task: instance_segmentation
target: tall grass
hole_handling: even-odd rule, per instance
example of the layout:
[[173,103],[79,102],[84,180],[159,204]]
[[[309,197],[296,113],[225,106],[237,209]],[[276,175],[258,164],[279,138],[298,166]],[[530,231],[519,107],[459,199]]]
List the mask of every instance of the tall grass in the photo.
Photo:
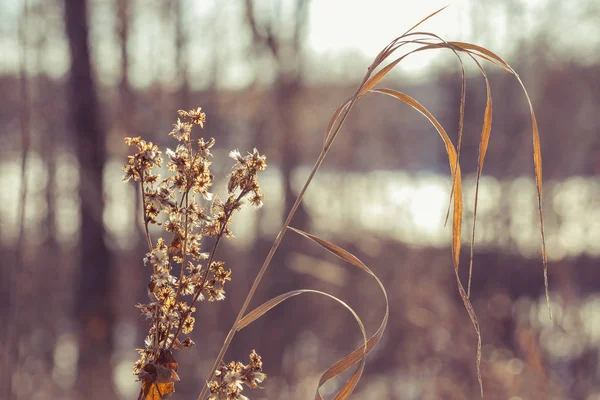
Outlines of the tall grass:
[[[477,336],[475,363],[482,398],[484,394],[480,367],[482,340],[480,326],[470,300],[479,184],[491,133],[493,106],[489,80],[482,63],[486,62],[513,75],[522,87],[531,113],[534,171],[536,180],[544,280],[548,309],[550,313],[547,274],[547,262],[542,209],[542,162],[539,133],[531,100],[518,74],[500,57],[488,49],[470,43],[447,41],[434,33],[415,31],[421,24],[444,9],[440,9],[425,18],[390,43],[376,56],[354,94],[343,102],[333,114],[325,132],[321,152],[266,257],[209,373],[198,399],[243,399],[241,392],[244,385],[255,388],[266,378],[258,355],[252,351],[250,365],[237,362],[223,363],[224,356],[236,333],[251,324],[267,312],[292,297],[311,293],[325,296],[341,304],[353,315],[363,335],[363,344],[327,369],[321,376],[315,395],[315,399],[322,399],[319,390],[324,383],[355,366],[350,378],[337,390],[334,399],[345,399],[352,393],[361,377],[367,356],[379,342],[385,330],[389,315],[389,305],[385,286],[371,270],[354,255],[330,242],[291,226],[291,222],[305,194],[358,100],[368,95],[386,95],[410,106],[430,121],[442,140],[446,151],[452,182],[447,219],[452,215],[452,259],[458,291]],[[132,178],[141,182],[144,206],[144,218],[149,249],[145,262],[153,267],[149,289],[150,303],[138,306],[150,321],[150,331],[135,370],[142,383],[139,399],[151,400],[165,397],[174,391],[177,365],[171,350],[192,347],[193,341],[189,338],[179,340],[180,333],[188,334],[193,328],[195,307],[206,296],[209,301],[224,299],[224,285],[231,275],[215,257],[220,238],[230,236],[229,223],[234,212],[241,207],[244,198],[257,207],[263,202],[256,174],[266,166],[264,157],[255,150],[244,157],[237,150],[230,154],[237,161],[229,178],[227,201],[215,200],[208,191],[213,179],[209,171],[212,141],[199,140],[196,150],[190,135],[193,125],[203,126],[205,116],[199,109],[179,112],[184,121],[178,120],[172,133],[180,143],[175,151],[168,150],[169,168],[173,175],[160,183],[152,168],[161,164],[161,155],[156,146],[136,138],[128,138],[128,144],[137,146],[138,151],[125,168],[127,179]],[[247,309],[287,231],[301,236],[367,273],[378,283],[386,302],[386,312],[376,332],[368,338],[366,329],[354,310],[337,297],[321,291],[302,289],[290,291],[269,300],[252,310]],[[404,59],[414,53],[447,48],[455,54],[461,66],[462,78],[458,133],[456,145],[431,112],[414,98],[403,92],[377,86]],[[460,160],[466,93],[466,82],[463,55],[475,63],[485,80],[487,95],[480,139],[470,247],[468,280],[465,287],[459,276],[463,206],[463,192]],[[163,226],[173,237],[170,245],[160,238],[154,245],[147,224],[160,223],[157,218],[162,210],[170,216]],[[206,236],[215,238],[211,253],[201,253],[201,239]],[[178,278],[170,274],[172,264],[180,264],[181,271]],[[200,194],[210,206],[210,211],[205,210],[195,198]],[[191,303],[181,300],[186,295],[192,296]],[[205,263],[195,264],[189,260],[195,261],[209,260]]]

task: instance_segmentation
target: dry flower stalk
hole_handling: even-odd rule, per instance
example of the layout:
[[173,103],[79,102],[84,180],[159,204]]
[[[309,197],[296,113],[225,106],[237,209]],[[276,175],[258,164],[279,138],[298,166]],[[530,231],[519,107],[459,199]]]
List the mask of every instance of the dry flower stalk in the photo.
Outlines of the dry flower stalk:
[[[138,399],[150,400],[163,398],[174,392],[174,382],[178,380],[176,363],[171,350],[193,347],[194,343],[191,338],[179,339],[180,334],[189,335],[194,328],[196,303],[205,299],[211,302],[225,299],[225,283],[231,280],[232,270],[224,268],[224,262],[216,260],[216,251],[222,237],[231,238],[230,224],[234,212],[240,209],[245,201],[257,208],[262,206],[263,194],[258,182],[258,173],[266,168],[266,158],[255,149],[244,157],[237,149],[229,153],[235,161],[227,186],[227,199],[223,201],[209,191],[214,178],[210,171],[212,155],[210,151],[216,140],[192,139],[192,130],[196,125],[203,129],[206,118],[200,107],[194,110],[178,111],[179,117],[170,134],[179,142],[175,150],[167,149],[165,153],[168,158],[167,165],[170,175],[163,180],[153,169],[162,167],[163,157],[157,146],[138,137],[125,139],[127,145],[135,147],[138,152],[128,157],[128,162],[124,167],[124,181],[134,180],[140,182],[144,215],[144,224],[149,251],[142,261],[153,268],[148,286],[149,303],[136,306],[151,323],[144,348],[138,349],[140,357],[132,369],[142,383]],[[209,384],[211,399],[248,399],[241,394],[244,384],[254,389],[265,379],[260,358],[253,350],[250,356],[251,363],[247,366],[233,361],[214,372],[218,379]],[[148,225],[162,226],[170,240],[160,237],[153,243]],[[204,237],[211,237],[215,240],[210,252],[203,252],[201,242]],[[173,266],[180,266],[179,277],[172,274]]]

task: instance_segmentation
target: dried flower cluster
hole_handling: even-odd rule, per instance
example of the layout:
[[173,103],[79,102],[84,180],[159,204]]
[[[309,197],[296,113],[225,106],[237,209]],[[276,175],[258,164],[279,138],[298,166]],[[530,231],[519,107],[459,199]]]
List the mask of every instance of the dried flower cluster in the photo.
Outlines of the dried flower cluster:
[[231,362],[220,367],[215,373],[216,379],[209,384],[210,395],[208,400],[248,400],[247,397],[241,394],[244,385],[254,389],[259,387],[258,385],[266,379],[266,375],[262,371],[262,364],[261,357],[253,350],[250,355],[250,362],[247,366],[239,362]]
[[[124,138],[127,145],[135,147],[138,152],[128,157],[128,163],[122,168],[125,172],[123,181],[140,181],[144,214],[144,223],[149,250],[144,259],[144,264],[153,268],[148,286],[149,303],[136,306],[151,323],[144,349],[138,349],[141,358],[134,364],[134,371],[143,382],[141,398],[149,398],[149,391],[159,390],[160,397],[164,395],[156,385],[168,382],[172,387],[173,374],[158,374],[165,369],[174,372],[177,367],[170,350],[192,347],[195,343],[189,338],[179,341],[179,334],[190,334],[194,328],[196,304],[199,300],[217,301],[225,299],[225,283],[231,280],[231,269],[226,269],[223,262],[214,258],[221,237],[231,238],[230,224],[233,213],[240,209],[245,201],[258,208],[262,206],[263,195],[257,179],[258,173],[266,168],[265,158],[255,149],[243,157],[237,149],[229,154],[236,162],[229,176],[227,199],[223,201],[209,191],[213,183],[213,176],[210,171],[212,154],[210,150],[216,142],[212,137],[208,142],[201,138],[196,141],[192,141],[192,131],[195,125],[203,128],[206,118],[200,108],[188,111],[179,110],[179,118],[169,134],[179,142],[175,150],[166,149],[167,165],[170,175],[163,180],[153,169],[162,167],[163,157],[157,146],[140,138]],[[239,363],[249,380],[244,382],[253,387],[264,378],[264,374],[260,373],[260,357],[253,351],[251,369],[257,373],[254,377]],[[159,237],[154,244],[148,230],[151,224],[162,226],[170,238]],[[210,252],[202,252],[202,240],[205,236],[215,238]],[[178,276],[172,274],[174,266],[180,270]],[[167,380],[161,379],[159,375],[170,376]],[[245,397],[226,397],[231,400]]]

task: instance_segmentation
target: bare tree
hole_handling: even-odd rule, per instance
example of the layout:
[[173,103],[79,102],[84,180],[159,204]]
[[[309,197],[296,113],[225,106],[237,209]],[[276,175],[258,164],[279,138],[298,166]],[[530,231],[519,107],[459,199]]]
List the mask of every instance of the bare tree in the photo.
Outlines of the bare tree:
[[71,66],[68,80],[70,117],[75,138],[76,152],[80,168],[80,182],[79,187],[81,222],[79,242],[80,252],[80,268],[76,291],[75,306],[76,318],[79,324],[79,358],[77,386],[84,398],[115,398],[111,384],[111,371],[110,358],[113,350],[112,331],[114,312],[112,308],[110,279],[111,263],[108,250],[104,241],[103,211],[104,207],[102,176],[106,157],[105,138],[99,114],[99,103],[92,75],[90,51],[88,43],[87,0],[65,0],[65,22],[71,57]]

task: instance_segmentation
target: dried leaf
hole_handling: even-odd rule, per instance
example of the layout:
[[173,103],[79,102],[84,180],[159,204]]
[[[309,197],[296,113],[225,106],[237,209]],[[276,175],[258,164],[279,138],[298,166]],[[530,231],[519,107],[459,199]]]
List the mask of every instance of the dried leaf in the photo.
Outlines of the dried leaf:
[[488,61],[505,70],[511,73],[516,75],[515,71],[500,57],[493,52],[483,47],[474,44],[456,41],[452,41],[447,43],[461,51],[464,51],[477,56]]
[[470,297],[470,293],[472,277],[474,252],[476,221],[478,200],[479,186],[482,171],[491,133],[492,119],[492,100],[490,83],[487,75],[479,63],[476,62],[482,73],[485,79],[487,96],[480,143],[479,150],[476,183],[474,203],[473,216],[472,233],[470,247],[469,270],[469,274],[467,288],[467,296]]
[[491,62],[497,66],[504,69],[514,75],[522,88],[529,106],[532,126],[533,153],[533,157],[535,172],[538,206],[539,221],[542,244],[541,245],[546,301],[550,318],[552,321],[552,313],[550,303],[548,276],[547,254],[543,219],[542,196],[542,162],[540,138],[537,122],[530,97],[522,81],[517,73],[499,56],[487,49],[473,44],[461,42],[449,42],[449,44],[460,50],[479,57]]
[[180,350],[183,349],[193,347],[196,343],[188,337],[182,343],[177,337],[175,340],[173,344],[172,348]]
[[442,11],[449,6],[447,5],[430,14],[421,20],[403,34],[402,36],[406,36],[408,34],[413,30],[424,22],[431,18]]
[[463,210],[462,195],[462,185],[460,169],[456,150],[451,140],[444,129],[434,116],[422,105],[416,100],[407,94],[391,89],[372,89],[371,92],[385,94],[396,98],[404,102],[423,114],[435,127],[444,142],[452,174],[455,178],[453,183],[454,205],[452,235],[452,248],[454,266],[457,271],[459,266],[461,239],[462,211]]
[[[243,328],[284,300],[306,292],[314,292],[332,297],[325,293],[309,290],[289,292],[270,300],[249,313],[242,318],[287,229],[290,229],[314,241],[353,265],[365,270],[362,263],[355,257],[341,248],[307,233],[288,227],[307,189],[322,163],[353,106],[359,98],[370,92],[386,94],[401,100],[426,116],[435,127],[444,142],[453,179],[451,197],[454,201],[452,236],[452,248],[454,268],[459,293],[477,334],[478,340],[476,365],[481,394],[483,398],[483,388],[480,368],[481,356],[481,334],[478,321],[469,298],[469,293],[465,291],[458,274],[459,267],[462,214],[462,187],[459,161],[465,93],[463,66],[463,82],[459,128],[459,141],[456,149],[443,128],[428,110],[413,98],[403,93],[388,89],[373,88],[406,56],[415,52],[424,50],[446,48],[456,52],[465,52],[475,61],[485,77],[488,96],[479,151],[478,173],[475,204],[477,204],[478,186],[488,145],[491,131],[492,105],[488,79],[476,57],[490,62],[514,75],[522,86],[530,108],[532,124],[533,152],[538,200],[538,205],[544,269],[544,281],[549,312],[551,317],[547,272],[547,258],[543,223],[542,202],[542,165],[539,133],[531,101],[519,76],[503,59],[489,50],[473,44],[461,42],[447,42],[436,35],[426,32],[412,32],[417,26],[442,10],[442,8],[426,17],[383,49],[368,68],[367,72],[355,94],[344,102],[335,112],[325,133],[324,146],[309,176],[295,202],[264,263],[259,272],[234,326],[228,335],[217,359],[218,364],[233,337],[235,331]],[[362,372],[365,356],[379,340],[388,316],[387,312],[379,330],[362,346],[327,370],[322,376],[319,386],[329,379],[338,375],[360,360],[359,366],[350,379],[337,394],[335,398],[346,398],[352,391]],[[372,76],[381,63],[401,47],[410,43],[424,45],[419,48],[401,56]],[[472,269],[475,227],[474,221],[471,244],[470,272]],[[317,389],[316,399],[322,399]],[[206,392],[205,387],[199,398]],[[440,42],[432,42],[434,37]],[[406,38],[417,36],[411,40]],[[345,305],[341,300],[333,298]],[[468,290],[470,291],[470,276]]]
[[157,361],[146,365],[138,375],[139,378],[142,382],[142,387],[137,400],[161,400],[166,398],[175,391],[174,386],[174,382],[179,381],[179,377],[176,371],[178,367],[177,363],[173,357],[171,352],[163,350],[160,355]]

